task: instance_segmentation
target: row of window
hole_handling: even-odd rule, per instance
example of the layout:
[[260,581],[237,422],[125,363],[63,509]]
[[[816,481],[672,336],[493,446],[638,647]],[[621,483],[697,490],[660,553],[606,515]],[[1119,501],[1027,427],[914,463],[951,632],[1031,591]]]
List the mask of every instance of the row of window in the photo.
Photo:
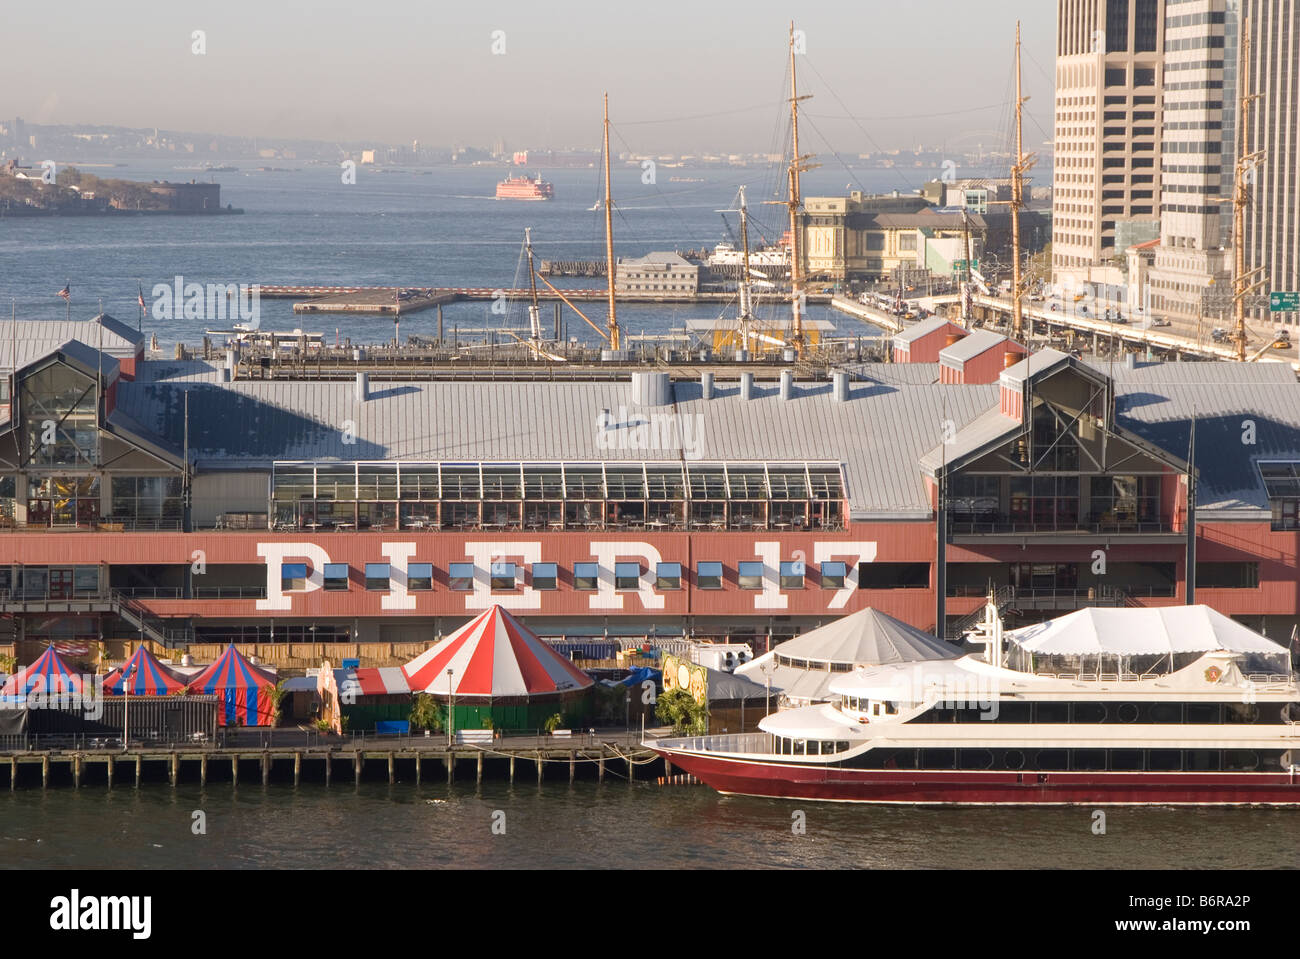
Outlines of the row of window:
[[[512,590],[523,584],[524,574],[522,565],[509,562],[495,562],[488,569],[491,590]],[[558,590],[559,565],[551,562],[531,563],[528,585],[537,590]],[[655,566],[654,588],[658,590],[682,589],[682,563],[662,561]],[[740,589],[762,590],[764,584],[764,563],[760,561],[742,561],[737,564],[737,582]],[[449,563],[448,568],[448,589],[455,591],[473,591],[476,568],[474,563]],[[393,570],[389,563],[367,563],[364,567],[364,582],[366,590],[389,591]],[[323,588],[332,591],[347,591],[350,586],[350,565],[343,563],[328,563],[322,568]],[[614,566],[614,584],[616,590],[636,590],[641,588],[642,568],[640,563],[624,562]],[[706,589],[723,589],[723,564],[719,562],[699,562],[696,567],[695,588]],[[592,561],[573,564],[573,588],[578,591],[599,589],[600,565]],[[779,564],[779,584],[781,589],[801,589],[805,586],[806,564],[801,561],[786,561]],[[847,578],[847,564],[841,560],[820,563],[820,586],[824,589],[843,589]],[[412,563],[407,566],[407,591],[433,590],[433,564]],[[281,591],[305,590],[307,582],[307,565],[303,563],[286,563],[281,566]]]

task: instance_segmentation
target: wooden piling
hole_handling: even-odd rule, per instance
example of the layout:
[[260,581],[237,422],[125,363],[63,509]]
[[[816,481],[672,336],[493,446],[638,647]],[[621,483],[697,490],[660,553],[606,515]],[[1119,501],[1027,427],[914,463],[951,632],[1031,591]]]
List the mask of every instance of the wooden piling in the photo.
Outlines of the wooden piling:
[[206,787],[207,775],[207,755],[203,753],[200,757],[200,782],[201,788]]
[[111,753],[106,756],[106,770],[108,787],[111,789],[113,785],[115,761],[115,756]]
[[42,758],[42,784],[43,788],[48,788],[48,784],[50,772],[50,758],[48,754],[45,754]]
[[232,785],[237,787],[239,774],[238,761],[238,754],[236,754],[231,758],[232,774]]
[[395,784],[394,754],[391,750],[387,755],[388,775],[388,780],[390,785]]
[[269,785],[270,772],[271,766],[271,760],[269,752],[264,752],[261,758],[262,782],[264,786]]
[[179,768],[180,762],[178,753],[172,752],[170,759],[170,784],[174,787],[178,784],[179,776]]
[[576,753],[571,750],[570,752],[569,777],[569,781],[571,785],[574,783],[576,771]]
[[476,772],[476,782],[481,784],[483,777],[484,754],[481,750],[477,755]]
[[135,785],[137,788],[141,785],[142,775],[142,766],[143,758],[141,753],[137,753],[136,756],[135,781]]
[[673,773],[673,768],[670,761],[665,758],[665,776],[670,778]]
[[538,784],[540,785],[543,781],[543,760],[541,752],[539,750],[536,756],[537,774]]
[[509,780],[512,785],[514,783],[515,775],[515,755],[512,753],[509,758]]
[[79,788],[81,784],[82,758],[79,754],[73,757],[73,768],[74,788]]
[[330,750],[326,750],[324,757],[325,771],[325,781],[327,786],[331,785],[332,769],[332,754]]
[[629,751],[626,761],[627,765],[629,782],[634,781],[634,769],[631,752]]
[[603,748],[602,746],[602,751],[598,759],[598,781],[603,783],[605,772],[605,757]]
[[362,776],[362,769],[363,765],[362,754],[358,751],[354,751],[354,784],[359,786]]
[[444,758],[447,768],[447,783],[450,784],[454,782],[454,772],[455,758],[454,753],[450,751],[444,754]]
[[421,782],[421,754],[417,751],[415,754],[415,781],[417,786],[419,786]]
[[300,784],[300,780],[302,759],[302,755],[300,751],[295,751],[294,758],[294,784],[296,788]]

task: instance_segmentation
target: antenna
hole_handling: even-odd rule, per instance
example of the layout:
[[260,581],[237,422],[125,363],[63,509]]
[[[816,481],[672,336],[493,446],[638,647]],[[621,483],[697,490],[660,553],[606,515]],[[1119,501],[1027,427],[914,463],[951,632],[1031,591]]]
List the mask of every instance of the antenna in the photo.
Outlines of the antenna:
[[604,95],[604,108],[603,131],[605,175],[605,204],[608,304],[609,308],[608,325],[610,346],[612,350],[619,350],[621,337],[617,320],[615,291],[616,273],[616,264],[614,256],[612,223],[611,169],[609,139],[609,127],[608,96],[607,91]]

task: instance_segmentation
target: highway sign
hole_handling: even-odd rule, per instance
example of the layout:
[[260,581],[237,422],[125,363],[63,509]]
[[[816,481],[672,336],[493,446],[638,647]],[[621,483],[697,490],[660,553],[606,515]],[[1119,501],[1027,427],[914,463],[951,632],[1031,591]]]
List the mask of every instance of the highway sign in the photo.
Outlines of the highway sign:
[[[1205,289],[1202,294],[1202,309],[1207,313],[1232,311],[1234,307],[1234,294],[1229,290]],[[1266,309],[1270,308],[1270,298],[1263,294],[1248,294],[1242,298],[1248,311]]]
[[1273,292],[1270,296],[1270,312],[1300,312],[1300,292]]

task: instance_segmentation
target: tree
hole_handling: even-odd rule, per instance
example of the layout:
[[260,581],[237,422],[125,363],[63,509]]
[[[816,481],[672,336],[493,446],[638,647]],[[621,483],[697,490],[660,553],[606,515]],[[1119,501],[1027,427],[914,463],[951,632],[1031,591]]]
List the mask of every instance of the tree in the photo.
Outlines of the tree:
[[656,707],[656,717],[662,722],[672,725],[676,734],[683,735],[702,735],[706,732],[708,712],[706,706],[697,702],[687,690],[676,688],[659,695]]
[[278,726],[280,722],[282,714],[282,701],[285,694],[284,681],[280,680],[272,686],[266,688],[267,693],[271,706],[273,725]]
[[441,708],[434,696],[424,693],[420,693],[415,696],[409,719],[410,726],[414,729],[423,729],[432,732],[441,732],[444,727]]

